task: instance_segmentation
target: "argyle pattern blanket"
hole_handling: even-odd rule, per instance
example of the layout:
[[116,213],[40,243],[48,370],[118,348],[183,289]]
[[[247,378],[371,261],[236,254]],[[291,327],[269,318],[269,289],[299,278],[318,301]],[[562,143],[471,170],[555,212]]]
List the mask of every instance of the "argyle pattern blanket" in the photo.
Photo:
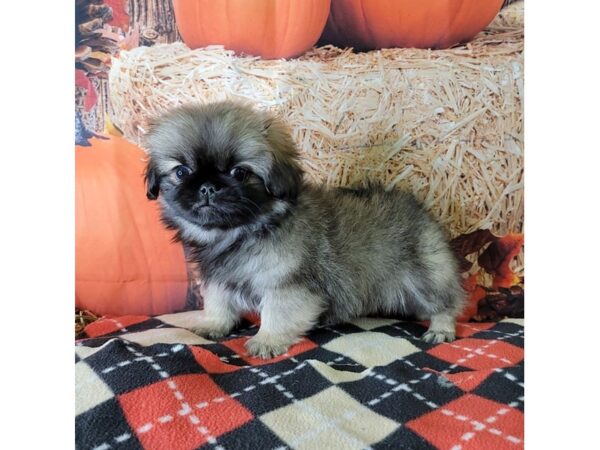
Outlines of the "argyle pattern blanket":
[[284,355],[267,361],[246,356],[243,343],[258,330],[256,322],[247,321],[231,335],[213,342],[187,331],[195,311],[153,317],[133,316],[100,319],[86,327],[87,338],[76,341],[76,448],[81,449],[195,449],[228,450],[247,449],[446,449],[450,450],[523,449],[524,367],[524,332],[522,320],[510,319],[495,323],[466,323],[457,325],[458,339],[453,343],[427,344],[419,339],[426,329],[425,324],[386,319],[363,318],[347,324],[316,329]]

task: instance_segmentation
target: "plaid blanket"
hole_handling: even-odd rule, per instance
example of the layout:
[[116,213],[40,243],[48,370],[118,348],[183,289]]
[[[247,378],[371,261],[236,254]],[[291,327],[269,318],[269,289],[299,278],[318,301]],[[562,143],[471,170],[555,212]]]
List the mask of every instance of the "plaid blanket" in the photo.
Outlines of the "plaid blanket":
[[88,338],[76,341],[76,445],[78,449],[142,448],[149,449],[335,449],[523,449],[523,384],[524,332],[521,320],[511,319],[496,323],[459,323],[456,342],[433,345],[418,340],[426,328],[423,324],[387,319],[364,318],[345,325],[315,329],[285,355],[269,360],[250,358],[244,352],[244,342],[256,332],[256,322],[247,321],[233,334],[215,343],[185,330],[196,311],[154,317],[134,316],[101,319],[85,328]]

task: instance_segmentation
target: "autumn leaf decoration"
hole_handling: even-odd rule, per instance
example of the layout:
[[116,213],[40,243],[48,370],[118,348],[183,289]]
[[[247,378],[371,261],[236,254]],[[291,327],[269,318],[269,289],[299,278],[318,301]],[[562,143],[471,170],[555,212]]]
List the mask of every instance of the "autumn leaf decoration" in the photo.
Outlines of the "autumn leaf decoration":
[[94,106],[97,102],[98,96],[93,84],[91,82],[84,71],[80,69],[75,69],[75,86],[81,88],[84,92],[84,101],[83,106],[85,110],[89,112]]
[[[451,245],[459,260],[460,268],[466,275],[463,285],[469,296],[464,312],[458,321],[466,321],[471,320],[480,321],[499,320],[505,317],[523,317],[524,299],[523,280],[512,271],[510,267],[511,262],[520,252],[524,244],[524,235],[520,233],[510,233],[502,237],[496,236],[488,230],[478,230],[471,233],[460,235],[451,241]],[[482,283],[483,279],[491,280],[486,283]]]
[[480,267],[493,276],[492,288],[509,288],[521,282],[520,278],[512,272],[509,266],[510,262],[519,254],[524,243],[524,238],[522,234],[508,234],[501,238],[496,238],[478,258],[478,263]]

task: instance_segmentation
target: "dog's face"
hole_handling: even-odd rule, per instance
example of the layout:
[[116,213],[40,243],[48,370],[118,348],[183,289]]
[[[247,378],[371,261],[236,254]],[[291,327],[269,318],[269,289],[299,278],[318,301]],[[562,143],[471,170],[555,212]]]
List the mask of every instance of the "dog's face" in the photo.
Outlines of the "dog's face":
[[200,106],[187,106],[178,108],[153,121],[145,138],[150,157],[146,171],[147,193],[148,198],[155,199],[162,195],[163,214],[168,221],[175,217],[206,229],[218,228],[227,229],[263,221],[286,204],[294,204],[301,181],[302,172],[297,161],[297,153],[289,135],[281,124],[271,116],[231,102],[223,102]]

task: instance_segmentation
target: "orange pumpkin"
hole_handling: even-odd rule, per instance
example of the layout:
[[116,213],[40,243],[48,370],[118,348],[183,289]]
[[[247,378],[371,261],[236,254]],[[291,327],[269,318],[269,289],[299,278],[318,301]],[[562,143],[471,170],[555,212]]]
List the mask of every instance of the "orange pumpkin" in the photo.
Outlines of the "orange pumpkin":
[[76,306],[81,309],[88,309],[100,315],[159,314],[184,309],[188,281],[182,244],[172,242],[173,233],[166,230],[160,221],[159,211],[156,202],[147,201],[143,177],[145,153],[138,147],[119,137],[105,139],[91,138],[89,147],[76,146],[76,177],[75,184],[76,220]]
[[215,44],[221,45],[238,53],[260,56],[267,59],[295,57],[309,49],[316,43],[324,28],[329,12],[330,0],[172,0],[177,25],[184,42],[192,49]]
[[341,47],[352,47],[358,50],[367,50],[398,47],[431,48],[446,48],[458,43],[466,42],[472,38],[489,24],[500,10],[504,0],[332,0],[330,15],[319,44],[331,44]]

